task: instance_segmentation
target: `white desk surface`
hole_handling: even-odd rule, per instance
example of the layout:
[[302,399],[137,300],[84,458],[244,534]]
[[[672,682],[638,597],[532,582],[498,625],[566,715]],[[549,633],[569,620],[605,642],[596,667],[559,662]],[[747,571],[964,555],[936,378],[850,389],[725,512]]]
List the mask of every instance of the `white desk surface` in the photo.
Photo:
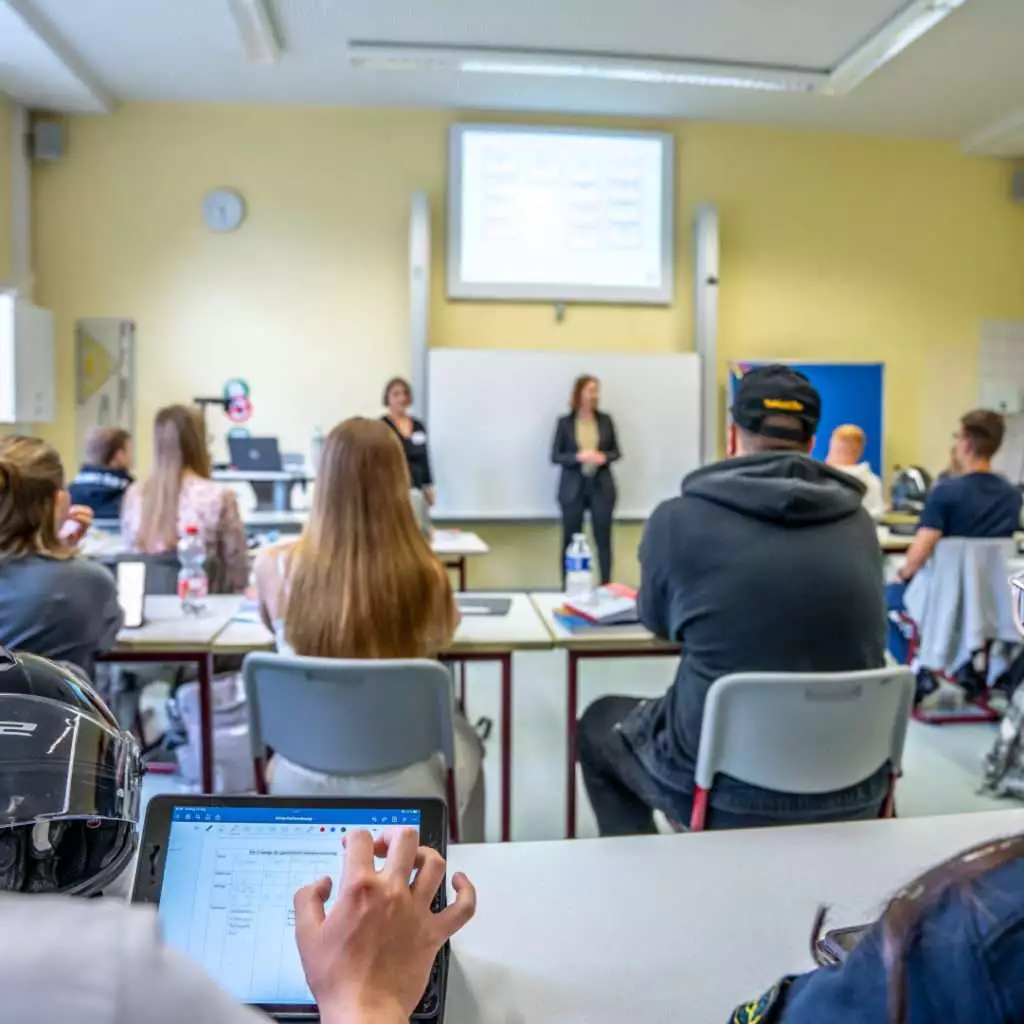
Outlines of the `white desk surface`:
[[[508,613],[502,616],[464,615],[448,653],[500,653],[512,650],[527,650],[550,649],[552,645],[549,633],[525,593],[488,593],[487,597],[511,598],[512,603]],[[214,653],[242,653],[273,648],[273,636],[262,624],[248,621],[231,621],[213,642]]]
[[888,527],[881,525],[877,526],[877,532],[879,544],[884,553],[892,553],[905,552],[910,546],[914,539],[914,535],[899,535],[892,533]]
[[490,552],[489,546],[476,533],[454,529],[438,529],[434,532],[432,547],[435,553],[440,557],[468,557],[486,555]]
[[613,1024],[725,1024],[736,1005],[757,997],[784,974],[810,970],[809,935],[817,905],[829,903],[831,925],[860,924],[876,917],[893,891],[928,867],[962,849],[994,837],[1024,830],[1024,810],[864,823],[620,839],[455,846],[450,852],[450,871],[464,870],[478,887],[478,917],[453,939],[446,1019],[450,1024]]
[[278,529],[287,527],[301,529],[307,524],[309,517],[309,510],[290,510],[286,511],[264,510],[251,510],[242,514],[243,524],[249,529]]
[[531,592],[530,598],[550,633],[556,647],[575,650],[663,649],[668,653],[675,651],[677,646],[658,639],[641,624],[614,627],[614,634],[609,636],[611,629],[604,629],[594,635],[586,633],[572,633],[555,618],[554,613],[565,604],[565,594],[546,592]]
[[121,629],[115,651],[122,652],[135,650],[155,652],[193,651],[209,649],[218,635],[223,631],[242,603],[242,597],[238,595],[215,595],[207,597],[205,611],[198,615],[184,615],[178,596],[149,596],[145,602],[145,622],[140,629]]
[[212,480],[228,483],[261,482],[275,482],[284,481],[301,482],[314,479],[314,477],[305,470],[292,471],[288,470],[273,471],[269,470],[232,470],[214,470],[210,475]]
[[[512,603],[506,615],[496,616],[464,614],[449,651],[454,654],[466,652],[551,649],[551,636],[526,593],[488,593],[480,595],[492,598],[510,598]],[[459,594],[463,602],[471,602],[474,592]]]

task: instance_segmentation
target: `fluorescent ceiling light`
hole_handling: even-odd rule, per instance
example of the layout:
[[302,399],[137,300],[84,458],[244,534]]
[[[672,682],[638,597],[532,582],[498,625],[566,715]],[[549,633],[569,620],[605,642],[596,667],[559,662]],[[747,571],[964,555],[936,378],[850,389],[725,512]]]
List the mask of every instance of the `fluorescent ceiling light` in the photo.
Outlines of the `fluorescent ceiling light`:
[[839,64],[830,75],[824,91],[832,95],[844,95],[901,53],[967,1],[965,0],[915,0],[891,21]]
[[462,73],[601,80],[645,84],[735,88],[760,91],[809,93],[820,89],[828,80],[827,74],[796,69],[736,64],[619,57],[589,53],[435,46],[428,44],[373,43],[353,41],[348,46],[349,63],[358,68],[386,71],[442,71]]
[[280,40],[266,5],[266,0],[227,0],[229,9],[242,40],[247,57],[251,62],[262,65],[272,65],[280,59],[282,49]]

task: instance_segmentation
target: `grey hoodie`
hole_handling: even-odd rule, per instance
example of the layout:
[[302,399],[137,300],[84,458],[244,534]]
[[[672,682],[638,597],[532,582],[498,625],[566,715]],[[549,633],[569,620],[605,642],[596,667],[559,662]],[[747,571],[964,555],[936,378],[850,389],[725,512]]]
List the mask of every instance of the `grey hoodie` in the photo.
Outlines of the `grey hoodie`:
[[130,908],[114,900],[79,900],[71,897],[0,896],[0,1019],[11,1024],[239,1024],[267,1024],[264,1017],[237,1004],[185,958],[162,945],[154,912],[146,908]]
[[[641,576],[640,619],[659,636],[682,643],[682,655],[674,684],[664,698],[644,704],[623,723],[622,734],[648,772],[670,790],[691,794],[706,693],[715,680],[727,674],[745,671],[849,671],[883,666],[886,621],[879,545],[872,519],[862,508],[863,487],[846,474],[799,454],[767,453],[729,459],[700,469],[684,479],[681,496],[662,503],[649,519],[640,548]],[[785,798],[726,779],[712,790],[711,805],[736,813],[753,813],[788,820],[812,820],[839,807],[860,811],[885,797],[886,771],[839,795]]]

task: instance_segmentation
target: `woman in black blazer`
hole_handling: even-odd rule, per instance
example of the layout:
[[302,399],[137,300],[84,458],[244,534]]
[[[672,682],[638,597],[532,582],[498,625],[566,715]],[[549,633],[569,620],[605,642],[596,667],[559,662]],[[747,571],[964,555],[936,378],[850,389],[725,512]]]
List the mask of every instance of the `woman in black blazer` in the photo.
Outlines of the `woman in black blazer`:
[[404,378],[396,377],[388,381],[384,389],[383,401],[387,411],[381,418],[396,434],[403,447],[409,470],[412,489],[421,491],[428,505],[433,506],[435,498],[426,427],[419,419],[407,415],[413,399],[411,386]]
[[611,528],[617,489],[609,466],[620,458],[614,423],[610,416],[598,410],[600,385],[596,378],[584,375],[575,380],[571,401],[571,412],[558,420],[552,450],[552,461],[562,467],[558,495],[562,516],[563,556],[574,535],[582,531],[585,510],[589,509],[597,548],[601,583],[610,583],[612,568]]

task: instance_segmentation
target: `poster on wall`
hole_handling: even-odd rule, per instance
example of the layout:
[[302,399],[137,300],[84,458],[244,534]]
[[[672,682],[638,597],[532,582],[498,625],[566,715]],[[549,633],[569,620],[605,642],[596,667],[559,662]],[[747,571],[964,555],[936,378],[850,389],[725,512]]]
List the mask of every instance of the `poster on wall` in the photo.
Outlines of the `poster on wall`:
[[815,458],[825,459],[832,431],[841,424],[855,424],[865,431],[866,439],[864,457],[874,473],[885,479],[884,453],[884,363],[836,363],[783,360],[756,360],[730,363],[729,405],[731,405],[736,383],[746,370],[773,362],[783,362],[807,376],[821,395],[822,415],[812,454]]
[[97,426],[116,426],[135,433],[135,382],[134,375],[135,321],[115,318],[88,318],[77,321],[75,330],[76,380],[76,446],[79,464],[83,461],[85,440],[90,430]]

